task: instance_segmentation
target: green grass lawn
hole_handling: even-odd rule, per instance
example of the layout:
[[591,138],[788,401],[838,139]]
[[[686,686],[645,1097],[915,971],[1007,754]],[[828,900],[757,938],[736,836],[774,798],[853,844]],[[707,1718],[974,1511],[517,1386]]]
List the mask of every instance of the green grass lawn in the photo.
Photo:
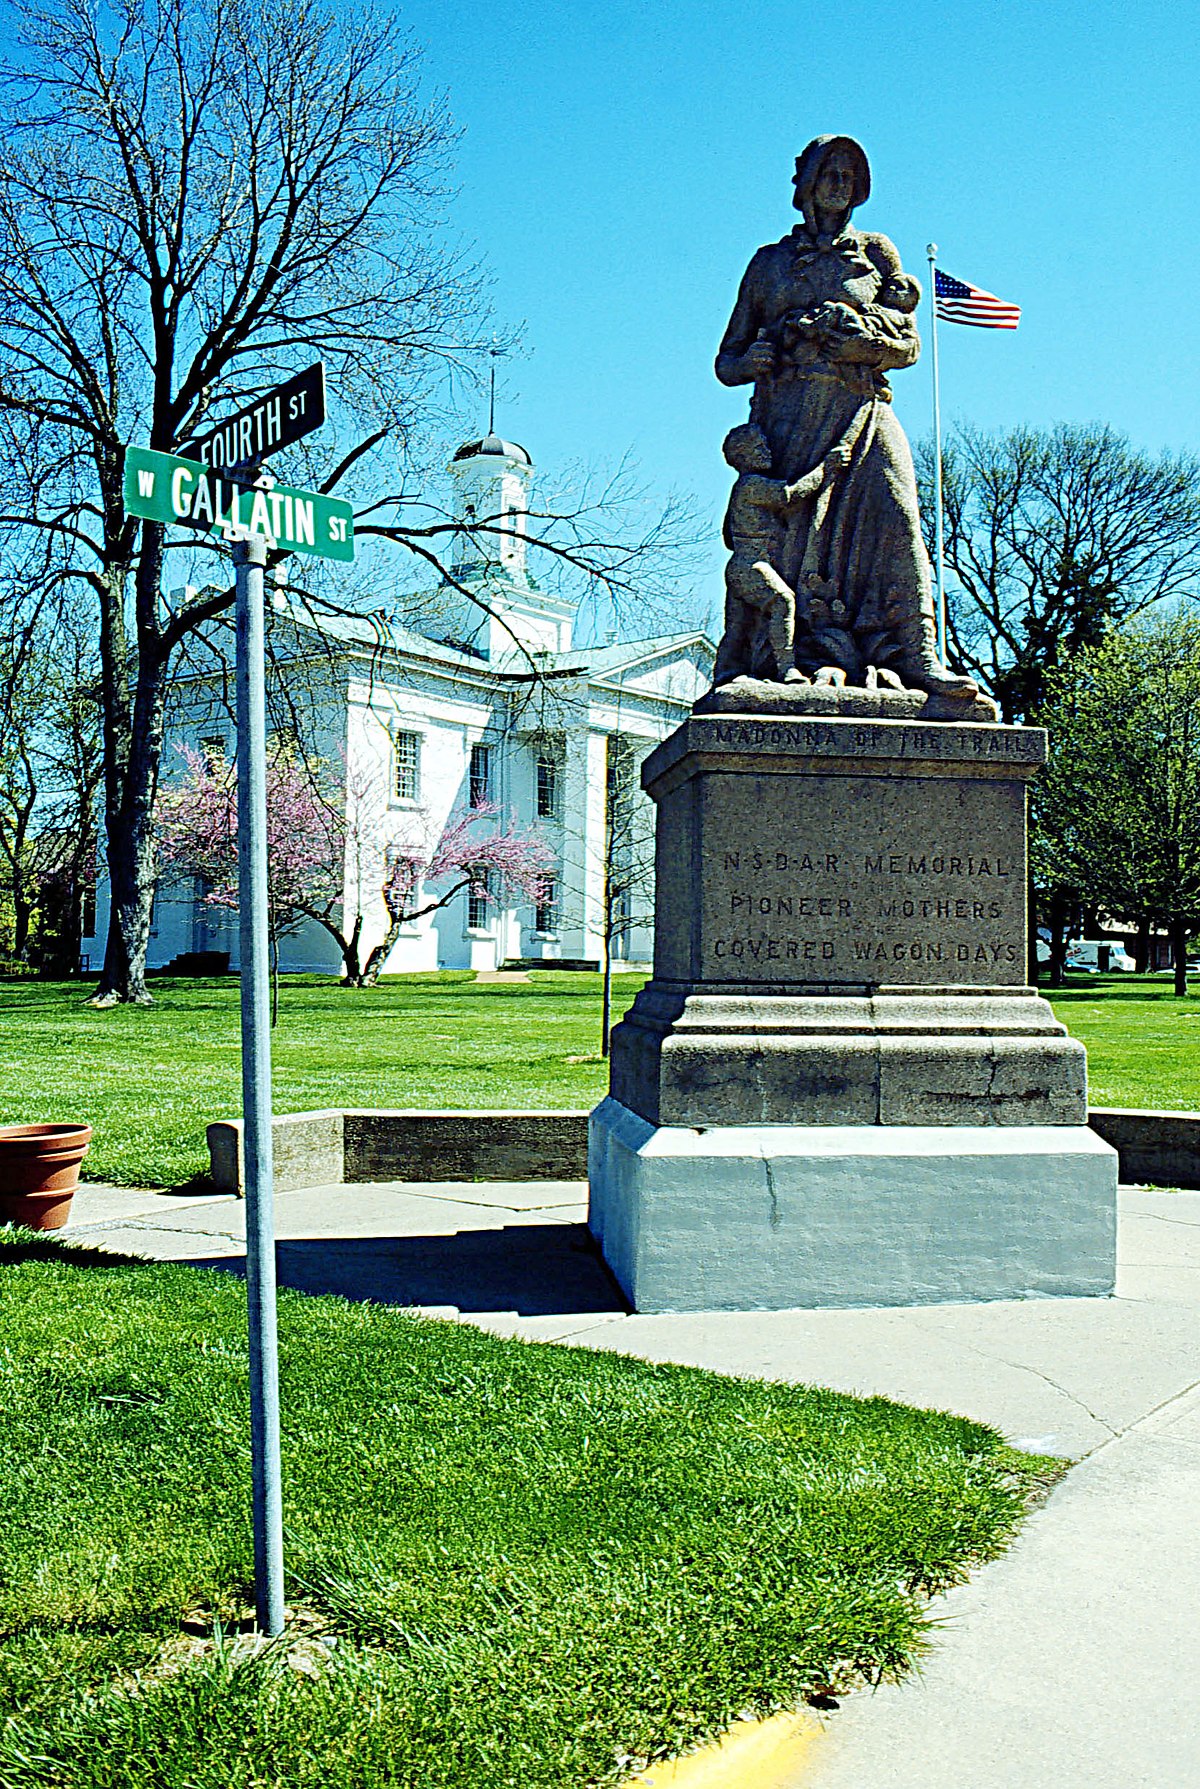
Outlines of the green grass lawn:
[[1059,1018],[1088,1050],[1089,1098],[1092,1105],[1190,1111],[1200,1110],[1200,986],[1186,999],[1175,998],[1171,976],[1081,975],[1068,976],[1068,985],[1062,990],[1045,990]]
[[[327,979],[285,978],[273,1044],[275,1110],[285,1112],[325,1106],[589,1108],[605,1094],[607,1070],[599,1055],[600,977],[544,971],[525,984],[477,984],[465,973],[394,978],[371,990],[346,991]],[[139,1185],[177,1185],[206,1170],[205,1124],[240,1112],[238,983],[232,977],[210,980],[155,980],[153,1008],[96,1011],[87,1006],[85,983],[0,982],[0,1123],[83,1119],[97,1132],[85,1168],[88,1177]],[[1052,998],[1060,1017],[1088,1046],[1093,1104],[1200,1110],[1200,999],[1176,1000],[1168,977],[1076,976]],[[614,982],[618,1016],[642,984],[641,975],[623,975]]]
[[[331,1106],[464,1108],[589,1108],[604,1096],[608,1072],[599,1055],[600,977],[544,971],[525,984],[476,984],[469,974],[443,973],[386,980],[374,989],[349,990],[317,977],[284,978],[273,1050],[275,1111],[286,1112]],[[87,1178],[137,1185],[176,1185],[208,1169],[205,1125],[241,1111],[238,985],[234,977],[196,980],[161,978],[151,982],[154,1006],[97,1011],[86,1005],[87,983],[0,982],[0,1123],[78,1120],[92,1123],[96,1134],[84,1169]],[[643,984],[644,976],[629,974],[614,978],[614,1009],[619,1016]]]
[[251,1580],[244,1285],[234,1276],[161,1263],[125,1263],[0,1231],[0,1483],[0,1782],[8,1789],[565,1789],[615,1782],[632,1761],[684,1749],[746,1711],[796,1705],[804,1693],[905,1669],[923,1644],[924,1597],[1003,1545],[1056,1465],[1009,1451],[994,1432],[960,1418],[801,1387],[743,1381],[598,1352],[507,1340],[383,1307],[282,1292],[280,1310],[288,1597],[303,1619],[284,1643],[256,1656],[230,1644]]

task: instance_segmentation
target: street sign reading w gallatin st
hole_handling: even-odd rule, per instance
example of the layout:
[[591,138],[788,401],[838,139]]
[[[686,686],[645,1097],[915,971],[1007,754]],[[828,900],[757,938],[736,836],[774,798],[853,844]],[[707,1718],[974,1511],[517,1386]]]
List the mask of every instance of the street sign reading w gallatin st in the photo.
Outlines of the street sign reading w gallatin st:
[[160,523],[194,527],[209,532],[227,531],[263,538],[279,549],[343,561],[354,559],[353,508],[346,500],[277,485],[266,489],[224,477],[204,463],[133,446],[126,449],[123,496],[127,513]]

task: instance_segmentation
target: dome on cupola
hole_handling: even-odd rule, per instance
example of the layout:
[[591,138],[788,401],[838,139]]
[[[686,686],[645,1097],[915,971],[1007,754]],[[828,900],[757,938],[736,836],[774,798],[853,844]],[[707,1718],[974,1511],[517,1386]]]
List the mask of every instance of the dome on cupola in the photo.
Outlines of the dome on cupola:
[[506,440],[492,432],[484,437],[462,444],[453,455],[453,462],[460,462],[478,457],[497,457],[508,458],[528,466],[532,466],[531,456],[523,446]]

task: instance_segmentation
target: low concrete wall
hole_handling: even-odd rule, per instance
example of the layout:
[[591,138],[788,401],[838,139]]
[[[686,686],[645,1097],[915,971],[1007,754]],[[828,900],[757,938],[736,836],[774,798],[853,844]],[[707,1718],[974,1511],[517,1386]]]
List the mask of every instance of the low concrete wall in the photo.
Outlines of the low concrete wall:
[[[584,1180],[587,1175],[588,1112],[576,1111],[536,1112],[496,1111],[330,1110],[276,1116],[273,1122],[275,1185],[281,1192],[317,1185],[390,1180]],[[1200,1114],[1093,1107],[1089,1112],[1089,1127],[1118,1151],[1121,1181],[1200,1189]],[[212,1179],[220,1190],[242,1193],[242,1121],[218,1121],[207,1126]]]
[[1122,1182],[1200,1189],[1200,1114],[1134,1109],[1090,1108],[1088,1125],[1105,1141],[1118,1151],[1120,1178]]
[[[461,1181],[584,1180],[587,1174],[587,1111],[525,1112],[499,1111],[333,1110],[275,1116],[272,1127],[276,1186],[281,1192],[308,1186],[377,1181]],[[219,1190],[243,1192],[242,1121],[220,1121],[207,1126],[212,1179]]]
[[392,1180],[433,1181],[583,1180],[587,1173],[587,1112],[447,1111],[345,1111],[344,1116],[344,1177],[347,1182]]
[[[277,1116],[272,1123],[274,1186],[281,1192],[313,1186],[341,1183],[344,1179],[343,1112],[331,1109]],[[206,1130],[212,1180],[219,1190],[242,1194],[244,1188],[242,1120],[211,1122]]]

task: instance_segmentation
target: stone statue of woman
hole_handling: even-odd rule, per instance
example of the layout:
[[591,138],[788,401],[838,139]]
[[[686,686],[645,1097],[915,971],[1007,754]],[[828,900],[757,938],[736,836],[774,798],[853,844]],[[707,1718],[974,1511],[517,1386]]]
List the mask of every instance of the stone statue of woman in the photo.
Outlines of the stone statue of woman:
[[973,680],[947,672],[937,657],[929,560],[921,537],[914,470],[907,441],[891,407],[887,371],[914,365],[921,347],[913,315],[921,292],[886,236],[852,228],[851,215],[870,193],[870,171],[863,147],[846,136],[821,136],[796,159],[794,204],[804,218],[782,241],[759,249],[749,265],[716,361],[717,376],[725,385],[753,384],[749,421],[764,436],[770,461],[761,472],[804,495],[786,505],[762,562],[762,579],[794,596],[794,632],[789,664],[752,643],[754,619],[746,602],[744,571],[727,588],[726,630],[718,655],[715,684],[746,674],[911,687],[970,705],[979,693]]

